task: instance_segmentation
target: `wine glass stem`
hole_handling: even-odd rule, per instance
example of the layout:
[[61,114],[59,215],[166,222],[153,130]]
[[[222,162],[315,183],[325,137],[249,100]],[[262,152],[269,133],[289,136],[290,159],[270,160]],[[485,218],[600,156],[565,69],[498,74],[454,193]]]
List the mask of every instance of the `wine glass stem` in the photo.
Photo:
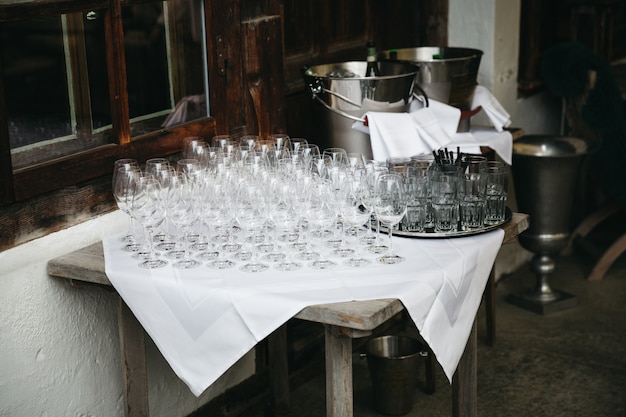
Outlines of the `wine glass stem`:
[[144,225],[144,231],[147,241],[148,239],[149,259],[151,260],[155,259],[156,255],[154,250],[153,233],[153,228],[146,225],[145,227]]
[[389,225],[388,228],[389,246],[388,251],[391,256],[393,254],[392,239],[392,233],[393,225]]

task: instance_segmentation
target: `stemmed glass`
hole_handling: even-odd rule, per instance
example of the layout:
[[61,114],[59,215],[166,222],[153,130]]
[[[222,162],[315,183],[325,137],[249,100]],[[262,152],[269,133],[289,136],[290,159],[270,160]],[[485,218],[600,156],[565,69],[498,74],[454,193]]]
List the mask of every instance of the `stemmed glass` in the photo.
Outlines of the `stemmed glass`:
[[308,145],[308,143],[307,139],[303,138],[290,138],[291,146],[291,150],[294,154],[298,154],[302,148]]
[[267,192],[265,188],[262,184],[252,179],[245,179],[237,191],[236,202],[235,219],[240,228],[246,231],[249,235],[246,239],[246,243],[249,243],[251,247],[249,251],[251,259],[239,268],[247,272],[260,272],[269,268],[268,265],[257,260],[257,252],[255,248],[256,238],[255,234],[261,232],[264,228],[269,215],[268,209]]
[[365,188],[358,180],[354,180],[352,187],[343,195],[340,204],[341,215],[346,229],[346,239],[350,236],[354,237],[353,245],[355,249],[352,256],[344,262],[348,266],[360,267],[368,264],[372,261],[363,257],[359,249],[358,234],[347,232],[353,230],[357,231],[366,224],[371,217],[371,212],[363,203],[363,192]]
[[403,175],[395,173],[382,174],[377,180],[375,188],[374,212],[379,221],[388,228],[389,244],[389,249],[387,253],[377,259],[379,263],[388,264],[394,264],[404,261],[404,258],[394,253],[392,245],[392,232],[394,227],[400,223],[406,212],[407,206],[403,193]]
[[123,212],[129,216],[129,230],[122,239],[126,244],[123,250],[130,252],[135,252],[139,250],[141,246],[138,242],[135,235],[135,218],[130,206],[134,183],[137,177],[142,175],[138,165],[131,163],[129,165],[120,167],[115,173],[114,178],[113,192],[118,208]]
[[[199,258],[208,261],[207,266],[213,269],[225,269],[234,267],[237,263],[226,257],[226,252],[235,252],[240,249],[241,245],[237,242],[231,241],[232,237],[232,227],[234,220],[234,193],[232,189],[232,184],[226,181],[215,181],[211,178],[206,181],[203,201],[201,205],[201,217],[207,228],[211,229],[214,228],[218,230],[218,235],[211,238],[216,242],[214,250],[208,250],[198,255]],[[221,236],[225,236],[227,242],[222,244],[222,240]]]
[[336,221],[336,211],[332,206],[331,201],[334,197],[332,195],[331,188],[327,180],[319,180],[311,191],[311,197],[308,205],[305,210],[308,223],[317,230],[313,233],[316,233],[319,241],[319,257],[308,264],[315,269],[330,269],[338,264],[324,256],[324,234],[326,230],[334,225]]
[[197,196],[197,181],[189,178],[184,173],[179,173],[176,180],[170,184],[170,192],[168,197],[167,206],[168,216],[180,231],[180,239],[183,244],[183,256],[173,264],[174,268],[187,269],[199,266],[200,262],[190,257],[190,227],[198,218],[199,214]]
[[158,258],[154,249],[153,234],[154,228],[159,226],[163,221],[165,217],[165,209],[161,197],[159,184],[154,178],[147,176],[138,176],[132,183],[132,196],[130,205],[130,209],[139,223],[143,225],[148,248],[148,252],[139,266],[148,269],[160,268],[167,265],[167,261]]
[[[365,180],[367,186],[362,197],[363,205],[370,210],[370,213],[374,213],[374,205],[376,197],[375,190],[377,181],[380,176],[389,173],[386,165],[371,160],[366,166]],[[361,239],[369,245],[368,250],[369,252],[378,254],[386,252],[388,249],[387,245],[381,242],[380,233],[380,221],[376,216],[376,233],[371,232],[372,226],[370,221],[368,225],[368,233]]]
[[[301,211],[297,204],[297,200],[295,196],[295,188],[296,182],[294,178],[288,177],[283,178],[278,178],[274,184],[270,196],[270,218],[276,231],[277,241],[281,240],[280,232],[284,236],[284,240],[289,244],[290,236],[295,236],[295,240],[299,236],[295,231],[298,227],[300,223]],[[274,268],[286,271],[300,268],[303,265],[294,261],[287,260],[285,250],[281,245],[275,245],[278,249],[271,253],[267,254],[265,258],[273,261],[278,262]]]
[[319,159],[320,155],[320,151],[317,145],[309,143],[305,145],[301,145],[296,152],[301,155],[303,160],[304,165],[307,170],[311,170],[312,162],[315,159]]
[[323,151],[322,155],[326,155],[330,156],[331,160],[331,166],[335,167],[340,166],[346,165],[348,159],[347,152],[344,148],[330,147],[332,148],[327,148]]

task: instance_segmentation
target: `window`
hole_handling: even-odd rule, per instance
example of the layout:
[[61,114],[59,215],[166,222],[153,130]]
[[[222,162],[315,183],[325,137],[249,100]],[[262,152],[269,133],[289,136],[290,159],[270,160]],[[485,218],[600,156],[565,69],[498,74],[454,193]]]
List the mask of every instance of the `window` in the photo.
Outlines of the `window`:
[[204,130],[215,124],[209,117],[204,0],[169,0],[165,1],[121,0],[60,1],[22,2],[0,6],[0,178],[2,182],[0,204],[8,204],[109,173],[113,162],[118,157],[140,155],[144,158],[174,153],[179,150],[182,137],[189,134],[191,125]]

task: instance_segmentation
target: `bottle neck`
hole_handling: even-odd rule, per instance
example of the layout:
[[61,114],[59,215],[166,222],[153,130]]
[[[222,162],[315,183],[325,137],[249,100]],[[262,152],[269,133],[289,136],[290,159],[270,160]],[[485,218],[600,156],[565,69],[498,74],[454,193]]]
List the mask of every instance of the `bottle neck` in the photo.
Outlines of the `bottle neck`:
[[375,47],[371,47],[370,45],[367,50],[367,62],[375,62],[376,60],[376,51]]

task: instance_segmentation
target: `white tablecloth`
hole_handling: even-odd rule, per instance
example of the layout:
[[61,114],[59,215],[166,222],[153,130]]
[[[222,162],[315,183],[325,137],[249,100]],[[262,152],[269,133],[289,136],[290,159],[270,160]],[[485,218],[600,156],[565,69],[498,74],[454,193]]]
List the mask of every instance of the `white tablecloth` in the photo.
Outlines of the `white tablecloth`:
[[405,262],[394,265],[382,265],[375,262],[365,268],[353,268],[341,265],[331,270],[321,271],[306,268],[293,272],[282,272],[271,269],[260,273],[248,273],[235,269],[214,271],[205,266],[189,270],[180,270],[170,267],[154,270],[141,269],[130,254],[121,250],[120,235],[103,240],[106,274],[113,285],[155,343],[176,374],[186,383],[195,395],[199,395],[241,357],[272,332],[309,305],[356,300],[396,298],[402,302],[422,335],[431,348],[450,381],[467,342],[489,273],[502,242],[504,231],[496,230],[475,236],[450,239],[420,239],[394,238],[394,249],[406,258]]

